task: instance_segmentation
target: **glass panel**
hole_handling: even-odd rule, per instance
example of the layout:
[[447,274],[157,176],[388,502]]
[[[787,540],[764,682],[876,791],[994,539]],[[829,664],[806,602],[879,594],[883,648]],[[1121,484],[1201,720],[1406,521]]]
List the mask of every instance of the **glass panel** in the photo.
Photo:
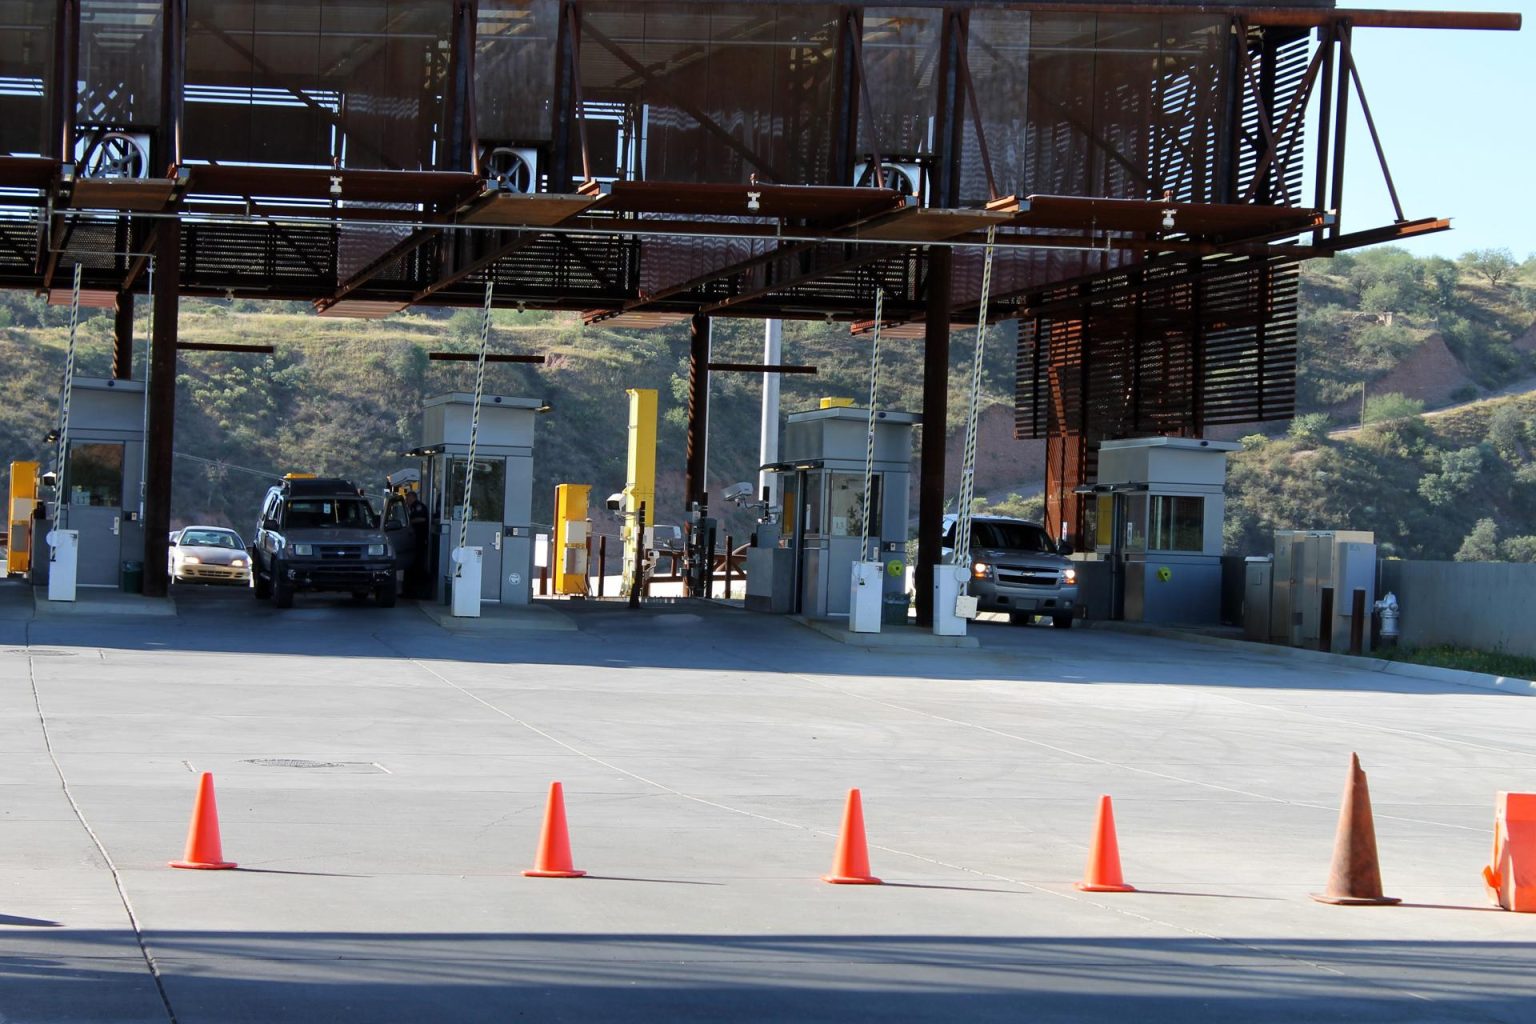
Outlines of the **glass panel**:
[[[828,531],[830,536],[847,537],[857,537],[862,535],[863,503],[863,473],[831,473],[828,498]],[[881,477],[877,474],[872,477],[871,490],[871,537],[879,540],[881,527],[880,492]]]
[[53,148],[48,138],[48,97],[52,90],[52,67],[55,3],[49,0],[0,0],[0,154],[19,155],[43,155]]
[[70,456],[66,479],[70,504],[76,506],[121,507],[124,469],[124,445],[120,443],[89,443],[78,442],[70,444]]
[[353,498],[330,498],[294,499],[289,502],[283,517],[283,527],[290,529],[322,529],[337,526],[351,528],[375,528],[379,518],[366,498]]
[[191,160],[330,166],[334,158],[347,168],[430,170],[434,162],[449,55],[448,42],[452,4],[424,0],[189,0],[188,19],[185,154]]
[[819,535],[825,532],[826,526],[822,519],[823,495],[826,479],[826,474],[822,472],[807,473],[802,503],[804,507],[804,532],[808,535]]
[[625,173],[643,179],[688,182],[745,182],[753,173],[763,180],[789,184],[828,182],[834,114],[837,7],[816,5],[698,4],[670,8],[646,4],[598,2],[583,5],[580,70],[590,153],[599,154],[635,143],[635,158]]
[[1109,495],[1098,495],[1090,509],[1094,521],[1090,526],[1090,532],[1095,536],[1095,548],[1100,549],[1109,549],[1113,542],[1113,497]]
[[555,0],[481,0],[478,13],[475,64],[475,113],[478,137],[485,149],[500,145],[547,142],[552,138],[551,98],[554,94],[559,7]]
[[[476,522],[504,523],[504,512],[506,463],[504,459],[477,460],[476,460],[470,499],[470,520]],[[457,457],[453,461],[447,498],[453,520],[463,520],[463,499],[467,459]]]
[[867,89],[858,122],[858,145],[860,154],[879,152],[884,160],[894,162],[932,152],[930,134],[935,98],[935,83],[942,12],[932,9],[902,8],[866,8],[862,40],[864,82]]
[[84,0],[80,5],[79,90],[76,115],[78,127],[151,128],[159,124],[161,76],[161,0]]
[[982,521],[973,523],[972,548],[988,548],[1036,553],[1055,553],[1056,549],[1043,528],[1032,524]]
[[781,536],[788,542],[792,542],[800,512],[799,493],[799,477],[795,474],[782,474],[780,478],[782,491]]
[[1123,496],[1124,521],[1123,534],[1125,551],[1141,552],[1147,549],[1146,525],[1147,519],[1147,496],[1140,494]]
[[1152,550],[1202,552],[1204,544],[1204,498],[1196,496],[1165,496],[1155,496],[1151,503],[1151,522],[1149,532],[1149,542]]

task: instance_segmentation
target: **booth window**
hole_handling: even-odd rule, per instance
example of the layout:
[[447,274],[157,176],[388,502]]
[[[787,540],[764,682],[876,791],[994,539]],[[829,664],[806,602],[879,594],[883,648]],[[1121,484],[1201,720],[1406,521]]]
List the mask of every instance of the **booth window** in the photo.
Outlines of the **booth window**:
[[124,470],[124,445],[120,443],[81,443],[71,443],[68,476],[69,503],[74,506],[121,507]]
[[1199,552],[1204,550],[1204,497],[1158,495],[1151,498],[1149,531],[1150,537],[1149,547],[1154,550]]
[[[504,523],[504,509],[506,464],[504,459],[476,460],[470,500],[470,521]],[[461,519],[467,459],[458,458],[453,461],[447,498],[452,518]]]
[[1124,497],[1124,540],[1123,551],[1140,552],[1147,550],[1147,496],[1143,494],[1129,494]]
[[[828,535],[839,537],[859,537],[863,532],[863,473],[838,473],[830,473],[828,505],[829,523]],[[880,476],[871,475],[871,521],[870,536],[879,538],[881,530],[880,499]]]

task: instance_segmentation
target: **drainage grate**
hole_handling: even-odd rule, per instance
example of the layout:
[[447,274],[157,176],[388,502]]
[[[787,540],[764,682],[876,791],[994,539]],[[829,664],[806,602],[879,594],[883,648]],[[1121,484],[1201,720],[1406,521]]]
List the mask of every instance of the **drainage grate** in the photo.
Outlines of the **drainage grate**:
[[389,773],[383,766],[373,762],[356,762],[324,761],[288,758],[256,758],[242,761],[260,767],[273,767],[329,770],[334,772],[353,773]]

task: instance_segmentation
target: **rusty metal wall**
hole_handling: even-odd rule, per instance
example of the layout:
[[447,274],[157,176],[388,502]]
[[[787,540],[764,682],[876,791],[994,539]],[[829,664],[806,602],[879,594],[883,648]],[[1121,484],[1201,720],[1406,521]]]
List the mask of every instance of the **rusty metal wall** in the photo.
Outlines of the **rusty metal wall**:
[[190,160],[313,166],[417,170],[433,168],[441,122],[452,6],[440,0],[188,0],[185,155]]

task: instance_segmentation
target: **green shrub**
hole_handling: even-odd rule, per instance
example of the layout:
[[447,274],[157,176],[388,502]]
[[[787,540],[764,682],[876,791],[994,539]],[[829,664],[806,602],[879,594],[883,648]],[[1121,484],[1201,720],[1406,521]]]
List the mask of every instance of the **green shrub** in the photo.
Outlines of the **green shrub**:
[[1390,392],[1385,394],[1369,396],[1366,401],[1363,419],[1366,424],[1386,423],[1401,420],[1415,419],[1423,413],[1424,404],[1421,400],[1409,398],[1399,392]]

